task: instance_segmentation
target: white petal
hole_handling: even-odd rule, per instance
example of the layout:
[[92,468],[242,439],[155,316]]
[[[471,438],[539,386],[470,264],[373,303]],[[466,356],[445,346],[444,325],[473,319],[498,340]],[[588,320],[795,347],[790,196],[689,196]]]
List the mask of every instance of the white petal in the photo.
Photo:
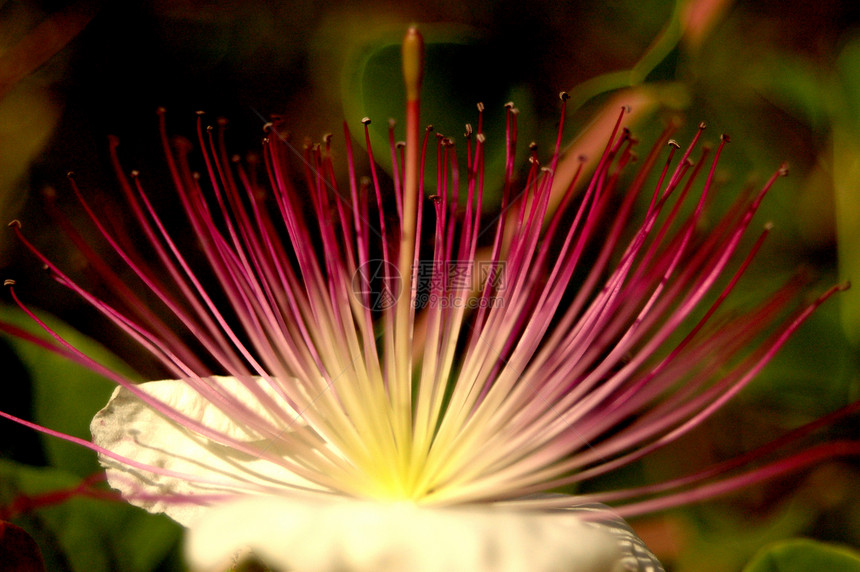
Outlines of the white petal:
[[[182,473],[199,476],[200,480],[176,478],[127,466],[118,461],[102,455],[99,462],[107,468],[108,482],[132,503],[154,513],[163,512],[185,526],[207,507],[200,504],[170,500],[169,495],[201,496],[224,492],[247,491],[247,483],[308,485],[305,481],[275,463],[251,456],[205,438],[166,419],[126,389],[118,386],[105,408],[98,412],[91,423],[93,442],[120,455],[151,466]],[[231,438],[253,441],[257,437],[249,433],[181,380],[166,380],[143,383],[139,388],[186,415]],[[211,377],[234,397],[249,406],[259,405],[244,386],[235,378]],[[272,394],[267,385],[260,382],[260,387]],[[224,486],[210,484],[215,479]],[[269,415],[261,410],[260,415]]]
[[264,563],[276,570],[303,572],[609,572],[624,570],[617,541],[612,535],[597,527],[586,524],[570,511],[530,512],[488,506],[468,506],[453,508],[425,508],[409,503],[387,504],[336,498],[326,500],[263,496],[245,498],[214,507],[189,528],[185,554],[192,569],[202,572],[221,571],[234,564],[250,551]]
[[[629,572],[664,572],[663,566],[642,540],[637,535],[627,522],[619,516],[608,506],[597,503],[591,503],[560,510],[570,511],[585,519],[588,525],[599,528],[614,537],[622,553],[622,565],[620,569]],[[561,495],[535,495],[539,496],[563,496]]]

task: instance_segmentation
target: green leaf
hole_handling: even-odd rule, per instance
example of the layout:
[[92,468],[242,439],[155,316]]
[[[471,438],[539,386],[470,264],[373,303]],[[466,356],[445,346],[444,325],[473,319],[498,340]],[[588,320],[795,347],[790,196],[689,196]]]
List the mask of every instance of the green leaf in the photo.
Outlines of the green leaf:
[[860,342],[860,288],[856,287],[860,284],[860,143],[856,129],[837,124],[834,128],[833,137],[833,176],[840,277],[853,282],[855,287],[840,295],[843,328],[851,341],[855,343]]
[[14,501],[26,498],[38,508],[13,519],[40,543],[49,570],[71,569],[77,572],[106,572],[116,570],[132,572],[145,572],[154,569],[169,553],[179,540],[182,528],[163,515],[151,515],[142,510],[118,500],[95,499],[75,493],[68,496],[61,494],[80,485],[81,477],[55,468],[35,468],[0,459],[0,506],[10,506]]
[[[768,510],[749,513],[747,506],[730,502],[710,502],[684,508],[680,522],[684,529],[682,535],[684,548],[672,563],[672,568],[681,571],[712,572],[737,571],[762,547],[789,537],[797,536],[810,527],[816,516],[816,512],[810,509],[809,504],[797,497],[790,497],[784,502]],[[661,459],[657,459],[647,468],[652,475],[648,482],[658,482],[666,474],[666,467],[656,467],[655,463],[670,456],[671,451],[665,451]],[[689,446],[686,456],[688,470],[690,461],[696,459],[695,442]],[[683,451],[675,451],[676,455],[684,455]],[[679,474],[677,465],[674,473]]]
[[795,539],[776,543],[762,549],[744,569],[744,572],[816,572],[828,570],[844,572],[860,572],[860,553],[845,547],[803,539]]
[[[49,428],[89,440],[89,424],[94,414],[106,404],[115,385],[92,371],[23,340],[8,338],[19,358],[25,364],[33,389],[33,420]],[[100,470],[95,454],[77,445],[45,435],[42,440],[49,463],[83,477]],[[56,332],[73,346],[103,365],[133,379],[138,377],[127,365],[101,345],[54,317],[40,314],[41,318]],[[47,337],[46,333],[17,307],[0,306],[0,320],[17,326],[42,337]]]
[[837,118],[846,121],[853,121],[855,127],[860,121],[860,83],[860,45],[860,36],[854,36],[844,47],[838,57],[837,67],[843,90],[845,99],[839,109],[833,110],[837,114],[841,112],[841,116]]
[[[754,417],[762,416],[766,411],[774,415],[778,410],[787,416],[801,416],[791,421],[797,424],[822,416],[857,399],[857,382],[852,363],[856,353],[849,344],[840,326],[840,307],[838,298],[821,306],[791,338],[775,357],[739,398],[744,407],[755,412]],[[814,287],[811,292],[823,291],[822,287]],[[769,285],[763,282],[760,287],[766,289]]]
[[843,104],[835,109],[833,136],[833,180],[835,199],[840,274],[843,279],[854,281],[855,287],[840,296],[843,327],[853,343],[860,342],[860,287],[860,233],[860,141],[858,137],[860,104],[860,36],[846,45],[839,57],[838,63],[844,98]]
[[770,102],[802,121],[815,130],[820,130],[827,127],[828,100],[826,96],[828,78],[815,63],[794,55],[782,52],[764,55],[756,64],[756,79],[760,84]]
[[[0,140],[3,146],[0,156],[0,210],[7,221],[13,217],[23,205],[27,195],[26,185],[22,183],[26,176],[32,161],[42,153],[45,146],[49,141],[61,112],[56,100],[56,95],[52,90],[33,78],[26,78],[0,100]],[[0,237],[0,251],[4,250],[9,242],[9,232],[6,236]],[[11,69],[17,66],[4,66]]]

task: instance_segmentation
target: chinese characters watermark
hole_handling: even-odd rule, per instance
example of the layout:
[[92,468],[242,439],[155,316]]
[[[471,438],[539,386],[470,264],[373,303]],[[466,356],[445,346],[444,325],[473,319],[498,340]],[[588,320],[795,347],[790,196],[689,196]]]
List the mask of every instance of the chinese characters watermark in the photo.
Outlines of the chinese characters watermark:
[[[416,309],[437,307],[473,309],[499,307],[504,305],[503,293],[507,287],[504,262],[500,261],[451,260],[446,261],[422,260],[413,268],[412,299]],[[373,311],[383,311],[393,306],[402,294],[403,284],[401,274],[395,265],[383,259],[373,259],[367,261],[358,268],[352,278],[352,292],[361,305]]]

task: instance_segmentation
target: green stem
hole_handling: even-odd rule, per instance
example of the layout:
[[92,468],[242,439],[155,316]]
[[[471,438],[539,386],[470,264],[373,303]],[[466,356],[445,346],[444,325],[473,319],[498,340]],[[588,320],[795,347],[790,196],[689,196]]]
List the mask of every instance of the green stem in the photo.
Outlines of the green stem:
[[683,35],[681,23],[682,0],[676,0],[672,14],[669,21],[645,53],[631,69],[607,73],[588,80],[568,91],[571,98],[568,109],[572,111],[578,109],[595,97],[603,93],[626,87],[631,87],[642,84],[650,73],[668,56],[677,45]]

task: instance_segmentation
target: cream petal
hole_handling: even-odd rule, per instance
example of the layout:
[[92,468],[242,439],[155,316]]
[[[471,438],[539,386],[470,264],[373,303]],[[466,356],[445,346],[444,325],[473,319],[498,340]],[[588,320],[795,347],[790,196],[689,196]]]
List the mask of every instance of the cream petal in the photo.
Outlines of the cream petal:
[[[129,466],[104,455],[100,455],[100,462],[107,470],[108,482],[130,502],[154,513],[164,513],[185,526],[207,508],[198,502],[183,502],[178,499],[245,492],[256,486],[310,486],[307,482],[278,464],[236,450],[230,446],[214,442],[167,419],[125,388],[118,387],[105,407],[95,415],[90,427],[94,443],[119,455],[153,467],[188,475],[193,478],[178,478]],[[250,433],[181,380],[165,380],[143,383],[137,387],[173,408],[228,437],[250,442],[260,438]],[[209,379],[263,416],[271,415],[262,409],[247,388],[234,378],[214,377]],[[274,395],[266,383],[256,380],[263,390]]]
[[386,504],[340,498],[324,499],[260,496],[238,499],[212,508],[189,528],[185,554],[192,569],[201,572],[222,571],[252,553],[264,563],[276,570],[303,572],[522,572],[613,572],[627,570],[617,538],[599,526],[585,523],[571,511],[535,512],[499,508],[490,505],[449,508],[427,508],[408,503]]
[[[622,554],[620,570],[627,572],[664,572],[664,568],[660,562],[647,546],[624,519],[619,516],[608,506],[596,502],[558,510],[571,512],[586,520],[588,525],[599,528],[614,537]],[[559,495],[535,495],[539,496],[561,496]]]

